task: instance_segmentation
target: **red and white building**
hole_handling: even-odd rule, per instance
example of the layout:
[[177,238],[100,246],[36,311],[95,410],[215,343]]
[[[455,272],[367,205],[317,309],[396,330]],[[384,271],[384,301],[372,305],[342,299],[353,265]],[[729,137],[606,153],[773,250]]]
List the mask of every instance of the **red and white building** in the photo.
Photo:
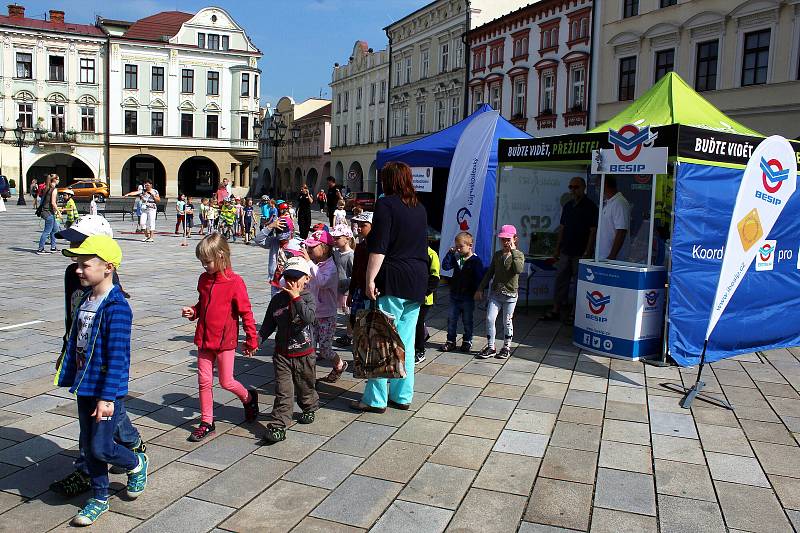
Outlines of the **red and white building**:
[[467,37],[470,48],[468,95],[471,112],[486,102],[519,128],[537,136],[580,132],[586,130],[590,56],[592,0],[543,0],[534,4],[524,7],[469,31]]

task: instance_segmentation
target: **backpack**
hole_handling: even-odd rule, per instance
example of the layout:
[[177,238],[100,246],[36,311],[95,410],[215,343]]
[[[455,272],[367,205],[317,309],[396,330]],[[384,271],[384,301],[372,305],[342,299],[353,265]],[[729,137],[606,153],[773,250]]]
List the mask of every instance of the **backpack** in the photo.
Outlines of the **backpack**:
[[377,378],[401,379],[406,377],[404,344],[397,331],[394,317],[386,312],[379,310],[373,300],[370,309],[362,310],[357,313],[353,334],[354,378]]

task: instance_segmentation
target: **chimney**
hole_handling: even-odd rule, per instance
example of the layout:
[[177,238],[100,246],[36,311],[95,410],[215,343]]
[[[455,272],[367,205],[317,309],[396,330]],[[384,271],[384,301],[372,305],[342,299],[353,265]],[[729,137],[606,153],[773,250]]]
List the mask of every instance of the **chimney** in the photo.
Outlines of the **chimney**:
[[14,18],[24,18],[25,14],[25,7],[20,5],[14,4],[10,4],[8,7],[8,16]]
[[50,20],[51,24],[58,25],[64,25],[64,15],[65,15],[64,11],[56,10],[49,10]]

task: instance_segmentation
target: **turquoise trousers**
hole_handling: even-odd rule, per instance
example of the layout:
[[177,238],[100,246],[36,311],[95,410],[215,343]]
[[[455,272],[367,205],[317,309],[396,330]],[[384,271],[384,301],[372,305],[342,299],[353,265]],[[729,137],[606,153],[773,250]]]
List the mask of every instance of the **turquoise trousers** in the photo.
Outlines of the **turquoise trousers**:
[[392,296],[379,296],[378,301],[378,309],[391,314],[395,317],[397,330],[405,348],[405,360],[406,378],[400,379],[368,379],[361,401],[365,404],[373,407],[386,408],[389,399],[398,404],[411,404],[413,399],[414,379],[414,348],[416,325],[421,303]]

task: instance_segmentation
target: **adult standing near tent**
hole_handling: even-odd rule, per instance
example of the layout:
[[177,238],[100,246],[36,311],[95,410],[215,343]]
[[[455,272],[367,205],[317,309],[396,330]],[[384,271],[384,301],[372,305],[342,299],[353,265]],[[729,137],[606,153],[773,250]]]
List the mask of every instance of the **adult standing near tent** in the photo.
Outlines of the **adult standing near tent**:
[[604,199],[604,204],[598,242],[598,259],[627,260],[630,247],[630,219],[631,205],[618,189],[616,178],[608,175],[605,180]]
[[557,261],[554,301],[552,309],[543,315],[542,320],[553,320],[560,319],[571,322],[569,289],[572,277],[577,275],[579,260],[583,258],[589,258],[593,256],[592,252],[594,248],[598,217],[598,207],[585,195],[586,187],[586,181],[580,175],[570,179],[569,186],[570,200],[563,206],[558,231],[556,250],[554,257]]
[[313,201],[314,201],[309,191],[308,186],[305,184],[302,185],[298,199],[298,221],[299,231],[301,238],[306,239],[308,235],[311,225],[311,212]]
[[369,299],[377,301],[378,309],[393,315],[399,335],[404,344],[406,377],[402,379],[371,379],[367,381],[361,400],[352,403],[351,407],[356,410],[383,413],[387,405],[404,410],[409,408],[413,398],[414,372],[414,351],[415,331],[421,303],[425,300],[428,276],[427,230],[427,214],[425,208],[418,202],[410,167],[404,163],[390,162],[382,168],[381,177],[384,196],[376,201],[368,247],[369,255],[366,277],[366,294]]
[[[60,229],[56,220],[56,215],[60,214],[60,209],[57,204],[57,188],[60,178],[55,174],[51,174],[48,178],[45,190],[41,198],[41,204],[37,209],[37,213],[45,222],[39,241],[38,249],[36,253],[40,255],[56,252],[56,239],[55,235]],[[45,252],[45,244],[49,237],[50,244],[50,252]]]
[[124,196],[139,196],[142,206],[142,211],[139,222],[145,233],[145,237],[142,242],[153,242],[154,233],[157,213],[157,205],[161,198],[159,192],[154,188],[151,181],[148,178],[144,183],[144,187],[128,193]]
[[344,199],[343,198],[341,191],[336,182],[335,178],[331,176],[327,177],[328,189],[326,194],[327,210],[329,221],[329,227],[333,228],[333,214],[337,207],[339,201]]

